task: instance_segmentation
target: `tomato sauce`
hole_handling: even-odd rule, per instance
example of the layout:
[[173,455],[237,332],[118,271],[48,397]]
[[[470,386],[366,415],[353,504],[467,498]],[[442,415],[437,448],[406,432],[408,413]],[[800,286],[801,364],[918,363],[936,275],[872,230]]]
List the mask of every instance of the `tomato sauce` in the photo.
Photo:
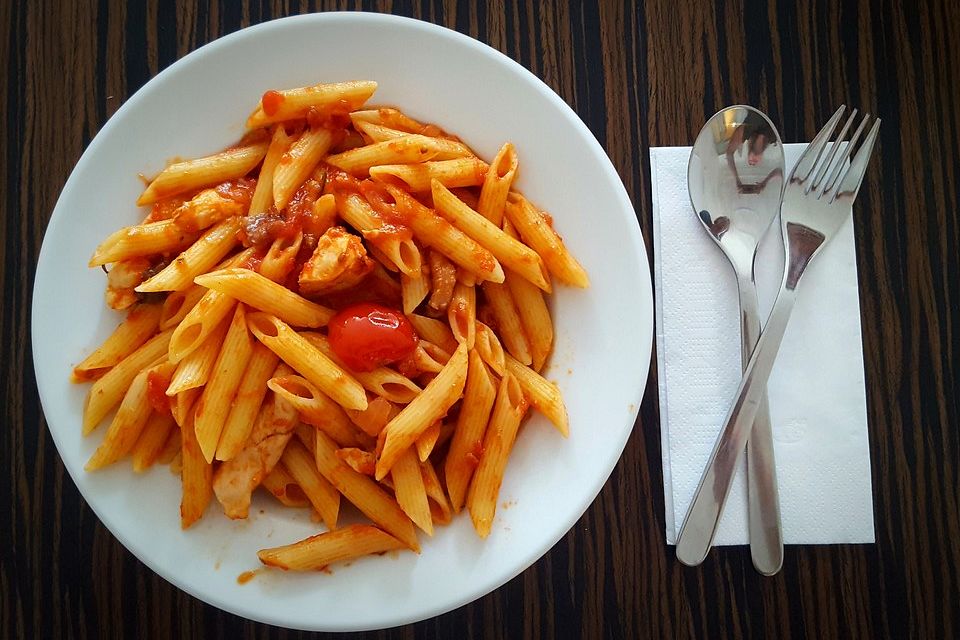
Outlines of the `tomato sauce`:
[[244,205],[249,205],[256,187],[257,180],[248,178],[240,178],[235,180],[222,183],[213,188],[218,195]]
[[304,220],[312,215],[312,208],[314,203],[322,194],[323,188],[323,184],[314,178],[310,178],[295,192],[287,206],[286,211],[286,217],[288,221],[294,221],[299,225],[297,231],[301,227]]
[[269,90],[264,93],[261,99],[261,103],[264,113],[269,117],[274,116],[278,111],[286,99],[282,94],[274,90]]
[[358,184],[360,192],[383,221],[397,228],[408,227],[408,220],[388,190],[381,184],[368,180],[364,180]]
[[145,224],[169,219],[173,217],[175,211],[187,200],[183,197],[173,197],[161,200],[152,205],[150,212],[143,223]]
[[349,115],[352,110],[352,105],[344,99],[340,99],[334,104],[324,108],[310,107],[306,113],[306,120],[309,125],[314,128],[324,128],[338,130],[343,130],[350,126],[351,122]]
[[149,402],[153,409],[159,413],[169,415],[171,412],[169,402],[166,393],[171,380],[170,378],[162,375],[156,371],[150,371],[147,377],[147,394]]

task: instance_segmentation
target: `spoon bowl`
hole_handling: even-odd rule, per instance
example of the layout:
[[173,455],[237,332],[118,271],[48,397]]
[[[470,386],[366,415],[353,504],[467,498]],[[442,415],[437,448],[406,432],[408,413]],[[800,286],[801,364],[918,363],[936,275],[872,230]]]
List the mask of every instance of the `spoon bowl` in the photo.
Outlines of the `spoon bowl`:
[[737,268],[747,264],[751,269],[758,244],[779,212],[784,179],[784,152],[777,130],[766,115],[752,107],[739,105],[726,108],[714,115],[703,128],[694,145],[688,167],[688,184],[692,203],[699,219],[713,239],[718,243]]

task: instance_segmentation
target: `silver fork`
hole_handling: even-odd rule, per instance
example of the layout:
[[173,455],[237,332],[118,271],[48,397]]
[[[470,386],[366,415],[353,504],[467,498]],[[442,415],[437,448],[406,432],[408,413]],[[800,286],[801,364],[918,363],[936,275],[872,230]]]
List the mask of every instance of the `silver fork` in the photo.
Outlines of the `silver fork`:
[[869,113],[863,117],[849,141],[844,141],[856,118],[857,110],[853,110],[832,145],[830,140],[845,111],[842,105],[807,147],[795,166],[785,187],[781,209],[781,223],[786,255],[784,275],[776,301],[744,372],[736,397],[705,469],[678,536],[677,557],[703,560],[711,546],[732,482],[761,403],[766,385],[796,299],[796,289],[807,266],[835,235],[852,211],[852,205],[859,191],[879,130],[880,120],[876,119],[862,143],[858,144],[870,118]]

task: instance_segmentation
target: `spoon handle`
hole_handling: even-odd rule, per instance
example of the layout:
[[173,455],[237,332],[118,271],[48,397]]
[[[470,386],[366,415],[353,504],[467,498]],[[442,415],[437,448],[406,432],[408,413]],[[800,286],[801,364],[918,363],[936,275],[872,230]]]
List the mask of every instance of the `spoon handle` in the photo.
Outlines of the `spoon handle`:
[[[783,546],[777,482],[771,425],[766,393],[764,392],[747,444],[746,452],[747,460],[749,520],[749,529],[751,554],[754,567],[763,575],[774,575],[781,569],[783,558]],[[759,307],[755,283],[752,277],[738,277],[741,318],[741,361],[745,369],[761,333]]]
[[736,471],[742,457],[752,426],[765,396],[766,383],[774,364],[795,300],[796,292],[793,287],[782,286],[764,330],[745,369],[737,394],[701,479],[677,539],[677,557],[683,563],[694,567],[702,562],[710,548]]

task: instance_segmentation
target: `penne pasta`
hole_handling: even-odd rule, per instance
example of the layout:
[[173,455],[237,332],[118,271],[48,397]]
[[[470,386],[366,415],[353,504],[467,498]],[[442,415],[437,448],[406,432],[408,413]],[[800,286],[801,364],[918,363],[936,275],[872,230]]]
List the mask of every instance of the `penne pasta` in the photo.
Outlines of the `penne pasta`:
[[408,548],[419,553],[419,546],[413,524],[394,499],[389,496],[374,480],[352,469],[337,457],[337,446],[324,432],[316,431],[315,456],[316,467],[324,477],[332,483],[342,495],[378,526],[400,540]]
[[372,477],[375,472],[375,457],[373,453],[359,448],[341,448],[336,451],[336,457],[355,471],[363,475]]
[[477,352],[483,361],[499,376],[503,376],[506,369],[505,353],[501,344],[498,338],[492,329],[483,323],[478,321],[476,324],[476,332],[475,347]]
[[168,357],[171,362],[180,362],[200,347],[212,333],[233,312],[236,305],[236,300],[229,296],[213,290],[208,290],[197,303],[184,317],[174,330],[169,344]]
[[273,179],[275,170],[284,153],[288,151],[292,141],[283,126],[276,126],[274,130],[258,176],[257,183],[249,207],[249,214],[267,213],[274,202],[273,195]]
[[[182,446],[180,451],[176,451],[169,463],[169,470],[171,474],[178,477],[182,477],[183,461],[182,450]],[[182,438],[178,442],[182,445]]]
[[377,437],[386,425],[399,411],[395,405],[385,398],[378,396],[368,401],[368,407],[362,411],[348,410],[346,412],[351,421],[365,433],[370,436]]
[[423,340],[419,340],[414,352],[411,357],[414,365],[418,371],[430,373],[439,373],[450,357],[450,354],[445,352],[434,345]]
[[192,388],[177,393],[169,399],[171,413],[177,425],[182,428],[186,421],[188,415],[202,392],[202,388]]
[[[553,326],[548,307],[542,292],[525,279],[505,274],[505,280],[517,308],[523,310],[521,314],[521,322],[530,345],[532,360],[532,366],[535,371],[541,371],[547,358],[552,350],[553,342]],[[503,219],[503,229],[506,234],[516,238],[520,237],[509,220]]]
[[569,436],[569,429],[567,413],[559,390],[556,385],[548,381],[529,367],[524,365],[506,353],[505,358],[507,372],[516,378],[531,406],[547,417],[564,437]]
[[164,358],[172,331],[167,331],[156,335],[119,362],[104,375],[94,382],[89,391],[85,400],[82,422],[82,433],[87,436],[122,399],[136,376],[143,370]]
[[196,283],[238,300],[258,310],[272,315],[284,322],[295,326],[316,328],[327,324],[334,315],[333,311],[306,299],[283,286],[252,270],[240,268],[232,268],[208,273],[195,278]]
[[264,141],[245,146],[232,148],[214,155],[171,164],[157,175],[137,200],[137,205],[142,206],[152,204],[158,201],[203,187],[243,177],[260,163],[267,151],[268,143]]
[[262,486],[282,504],[287,507],[296,508],[308,508],[312,506],[302,489],[286,469],[280,461],[262,480]]
[[389,472],[398,457],[431,425],[444,416],[449,409],[460,397],[463,390],[467,369],[467,348],[461,344],[442,371],[425,387],[423,391],[386,425],[383,431],[385,439],[382,452],[377,461],[376,477],[379,481]]
[[332,399],[346,409],[364,409],[367,405],[364,389],[358,381],[303,337],[298,334],[280,319],[265,313],[257,313],[248,315],[247,324],[258,340],[266,346],[301,375],[315,385]]
[[489,283],[483,283],[482,288],[490,310],[495,318],[503,344],[509,352],[523,364],[528,365],[532,363],[532,358],[529,341],[524,331],[519,312],[507,286],[503,284]]
[[482,539],[489,535],[496,510],[498,496],[507,460],[513,445],[522,417],[526,410],[526,401],[517,380],[508,373],[501,381],[483,442],[483,449],[480,460],[470,486],[466,501],[475,529]]
[[212,482],[213,476],[213,466],[205,459],[195,434],[192,412],[187,415],[187,420],[181,429],[182,437],[181,459],[182,463],[181,473],[182,489],[181,514],[181,526],[184,530],[201,518],[213,494]]
[[258,274],[276,283],[284,283],[296,265],[296,260],[303,242],[303,233],[299,232],[293,236],[282,236],[275,239],[261,261]]
[[169,465],[178,454],[179,456],[181,449],[181,430],[177,424],[170,432],[166,441],[158,455],[156,461],[161,464]]
[[[392,186],[387,186],[389,197],[393,199],[400,216],[413,230],[415,235],[425,244],[442,253],[455,263],[477,276],[478,279],[502,282],[503,278],[502,268],[492,253],[478,244],[434,212],[425,207],[414,198],[405,192]],[[374,189],[367,188],[365,195],[374,193]],[[391,206],[383,200],[379,201],[384,206]]]
[[246,314],[243,304],[238,304],[225,336],[209,378],[200,397],[195,406],[194,420],[196,436],[202,452],[207,462],[212,462],[220,442],[220,437],[227,418],[236,392],[252,354],[253,343],[246,325]]
[[301,487],[314,508],[321,517],[328,528],[332,530],[336,528],[340,501],[340,495],[331,483],[318,472],[313,456],[298,439],[293,439],[288,444],[282,456],[282,461],[284,466],[297,483]]
[[418,458],[421,462],[426,461],[432,453],[440,434],[442,423],[438,421],[426,429],[415,442],[416,453]]
[[[235,299],[212,290],[206,290],[200,300],[186,314],[176,327],[171,338],[168,356],[172,362],[179,362],[202,344],[214,329],[229,315],[234,312]],[[247,259],[253,254],[251,248],[222,263],[224,268],[245,264]],[[193,285],[201,290],[205,289],[197,285]]]
[[429,460],[423,460],[420,465],[425,490],[430,501],[430,510],[434,523],[443,525],[447,524],[451,521],[453,513],[436,472],[433,466]]
[[304,118],[311,109],[321,115],[328,115],[335,112],[349,112],[357,109],[365,103],[377,88],[377,83],[370,81],[357,81],[323,84],[281,91],[267,91],[261,99],[260,103],[247,120],[247,129],[254,129],[282,121]]
[[447,309],[449,324],[457,341],[466,344],[467,349],[472,349],[475,341],[476,307],[476,295],[474,286],[466,286],[458,282],[454,288],[453,295]]
[[344,410],[303,377],[294,375],[272,377],[267,384],[270,390],[286,400],[299,413],[300,419],[306,423],[322,430],[341,447],[360,447],[361,443],[357,433]]
[[392,128],[370,121],[365,121],[358,115],[364,112],[355,112],[350,114],[351,120],[355,129],[364,136],[364,139],[374,143],[401,138],[411,135],[410,132]]
[[431,291],[431,278],[425,274],[422,269],[412,277],[405,274],[400,275],[403,310],[405,314],[409,314],[413,313]]
[[475,349],[469,353],[469,363],[463,402],[452,437],[444,465],[445,478],[447,490],[453,510],[459,514],[465,499],[468,487],[483,450],[483,440],[490,414],[496,395],[496,389],[484,363]]
[[273,176],[273,204],[279,212],[287,206],[295,192],[307,179],[333,144],[334,140],[334,132],[326,128],[312,128],[306,130],[282,155],[274,169]]
[[336,200],[332,193],[327,193],[318,198],[312,205],[310,219],[305,226],[316,235],[320,235],[335,224],[337,215]]
[[369,173],[372,180],[414,192],[431,191],[431,181],[437,180],[446,187],[467,187],[482,185],[488,171],[488,165],[476,157],[457,158],[457,159],[433,161],[416,164],[390,164],[371,167]]
[[336,194],[337,210],[343,219],[358,231],[375,247],[384,254],[388,261],[403,273],[409,275],[420,274],[421,262],[420,251],[414,242],[412,234],[409,229],[386,223],[360,194],[356,193]]
[[129,259],[174,251],[180,251],[194,243],[199,236],[196,230],[190,230],[183,227],[174,220],[170,219],[162,221],[150,222],[124,228],[116,232],[99,245],[87,265],[93,267],[124,261]]
[[524,242],[540,255],[550,273],[566,284],[583,288],[590,286],[587,273],[568,250],[559,236],[553,228],[550,220],[521,196],[511,193],[505,206],[505,216],[517,230]]
[[436,180],[432,184],[433,201],[437,212],[471,238],[490,251],[505,268],[510,268],[546,292],[551,292],[549,276],[541,258],[535,251],[502,231],[499,227],[477,212],[473,210]]
[[386,107],[356,111],[350,114],[351,120],[355,125],[359,122],[370,122],[402,131],[408,134],[412,133],[416,134],[431,135],[442,133],[437,127],[422,124],[395,108]]
[[334,563],[354,559],[365,555],[376,554],[404,548],[403,543],[376,527],[368,525],[351,525],[344,528],[315,535],[293,544],[261,550],[257,554],[263,564],[285,570],[302,571],[319,571]]
[[160,304],[139,304],[131,308],[124,320],[102,344],[74,368],[72,380],[78,382],[93,380],[100,377],[146,342],[149,338],[155,334],[162,317],[163,310]]
[[170,437],[171,432],[178,428],[171,414],[153,411],[148,418],[142,432],[131,450],[133,471],[140,473],[152,466],[157,460]]
[[195,277],[206,272],[224,258],[237,242],[237,233],[240,228],[240,219],[235,217],[224,220],[205,233],[190,247],[183,252],[161,271],[135,288],[137,292],[175,291],[185,289],[192,285]]
[[127,454],[139,438],[152,409],[148,396],[148,381],[149,369],[145,369],[137,374],[124,396],[119,408],[102,442],[83,468],[87,471],[98,470],[115,462]]
[[515,273],[506,271],[505,282],[517,309],[522,311],[519,315],[521,324],[529,345],[533,369],[539,372],[543,367],[552,349],[553,343],[553,326],[549,311],[541,290]]
[[408,447],[396,460],[390,471],[397,502],[410,519],[422,530],[429,535],[433,536],[433,525],[419,462],[414,447]]
[[198,303],[208,290],[196,284],[184,290],[172,292],[168,294],[162,305],[162,310],[159,325],[161,330],[175,328]]
[[448,325],[441,321],[418,314],[407,314],[407,317],[413,325],[417,333],[421,338],[433,343],[450,353],[456,350],[458,343]]
[[279,363],[279,358],[261,343],[257,342],[252,345],[250,357],[239,384],[229,413],[225,421],[216,454],[217,459],[223,461],[230,460],[242,450],[252,430],[268,389],[267,383]]
[[210,334],[199,347],[177,363],[177,367],[166,393],[167,396],[175,396],[183,392],[199,388],[206,384],[213,370],[225,336],[231,323],[229,318],[225,318]]
[[476,285],[477,283],[476,277],[471,273],[461,268],[457,268],[456,281],[466,286],[472,287]]
[[423,136],[409,135],[400,138],[392,139],[363,146],[337,154],[328,156],[326,161],[330,164],[356,176],[365,177],[372,166],[399,164],[409,164],[425,162],[434,158],[438,153],[433,145],[425,144],[431,140]]
[[355,128],[374,144],[400,138],[415,138],[436,154],[431,159],[442,160],[474,156],[473,152],[463,143],[448,139],[418,134],[413,134],[409,132],[354,118],[351,114]]
[[498,227],[502,224],[503,212],[509,191],[517,172],[518,160],[515,148],[511,143],[507,142],[500,149],[491,164],[484,181],[476,210],[486,219]]
[[[354,378],[367,390],[392,402],[400,404],[406,404],[413,400],[421,391],[420,387],[408,378],[394,370],[387,367],[377,367],[368,372],[350,371]],[[332,361],[342,368],[348,369],[331,348],[327,337],[319,333],[305,332],[300,335]]]

